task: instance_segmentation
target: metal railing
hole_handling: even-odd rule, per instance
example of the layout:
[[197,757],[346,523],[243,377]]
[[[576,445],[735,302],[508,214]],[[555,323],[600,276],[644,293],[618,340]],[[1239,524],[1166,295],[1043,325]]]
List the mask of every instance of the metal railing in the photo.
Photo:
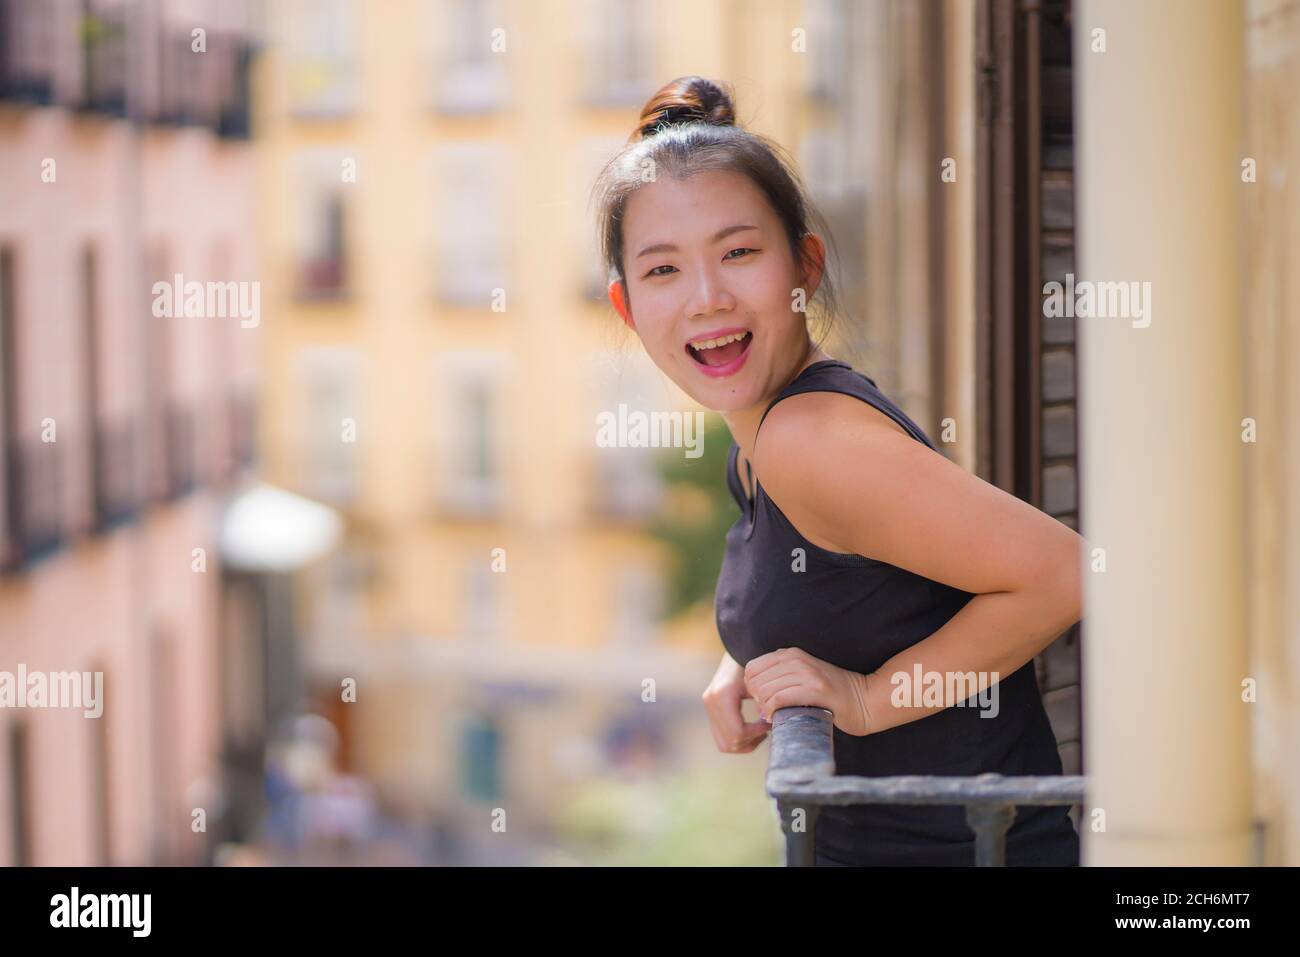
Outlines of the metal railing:
[[100,533],[109,531],[136,515],[140,505],[135,473],[137,430],[135,420],[129,419],[124,421],[96,421],[94,432],[93,481],[95,505],[95,530]]
[[0,0],[0,99],[47,106],[53,99],[53,72],[50,65],[56,51],[54,30],[57,10],[54,5],[36,0]]
[[226,400],[229,419],[230,455],[232,466],[230,477],[234,477],[243,469],[253,464],[256,458],[257,404],[254,396],[240,392],[232,393]]
[[1005,866],[1006,835],[1015,818],[1017,805],[1070,805],[1083,802],[1085,776],[1048,775],[1008,777],[994,773],[972,776],[913,775],[876,778],[835,774],[832,713],[820,707],[790,707],[777,709],[773,715],[766,793],[776,800],[785,841],[787,866],[814,866],[815,828],[821,805],[897,804],[902,805],[963,805],[966,809],[966,818],[975,835],[975,866]]
[[6,500],[3,504],[6,510],[7,546],[4,550],[4,571],[14,571],[54,553],[63,544],[66,534],[62,505],[64,459],[61,445],[34,438],[9,437],[4,454]]
[[199,473],[195,442],[195,412],[189,405],[176,401],[169,401],[165,410],[164,427],[166,435],[166,463],[167,487],[165,498],[171,500],[189,494],[195,490],[199,481]]

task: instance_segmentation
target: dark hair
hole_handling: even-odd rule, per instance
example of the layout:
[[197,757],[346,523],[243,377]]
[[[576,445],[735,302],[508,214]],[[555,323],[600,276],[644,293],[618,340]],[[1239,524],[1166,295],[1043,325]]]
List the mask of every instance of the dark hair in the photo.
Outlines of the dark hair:
[[[826,333],[839,310],[831,274],[833,242],[826,221],[813,206],[787,152],[770,139],[737,126],[731,88],[693,75],[676,78],[657,91],[645,105],[627,145],[603,167],[592,193],[598,199],[599,244],[609,283],[616,279],[625,281],[623,220],[628,197],[647,181],[642,176],[647,168],[682,180],[704,170],[734,171],[748,176],[767,198],[784,228],[794,262],[803,266],[801,240],[814,223],[827,245],[827,261],[814,301],[819,300]],[[807,301],[804,312],[810,312],[813,301]]]

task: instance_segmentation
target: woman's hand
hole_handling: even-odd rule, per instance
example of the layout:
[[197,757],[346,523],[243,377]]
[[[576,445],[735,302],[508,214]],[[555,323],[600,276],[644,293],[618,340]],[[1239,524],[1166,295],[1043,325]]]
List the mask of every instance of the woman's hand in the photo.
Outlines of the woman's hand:
[[870,733],[871,721],[867,704],[867,684],[874,676],[846,670],[817,658],[798,648],[784,648],[752,659],[744,669],[745,687],[758,704],[762,717],[769,722],[776,709],[797,706],[816,706],[832,711],[834,726],[848,734],[860,736]]
[[745,670],[726,651],[712,680],[702,695],[715,743],[720,751],[730,753],[749,753],[769,734],[770,727],[766,722],[745,722],[741,709],[743,699],[750,697],[745,688]]

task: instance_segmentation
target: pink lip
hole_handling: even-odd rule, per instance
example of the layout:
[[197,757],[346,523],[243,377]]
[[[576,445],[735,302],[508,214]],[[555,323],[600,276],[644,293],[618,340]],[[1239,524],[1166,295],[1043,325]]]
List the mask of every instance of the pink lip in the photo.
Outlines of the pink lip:
[[[746,361],[753,343],[753,336],[751,332],[751,337],[743,352],[735,359],[722,366],[710,366],[697,362],[690,354],[690,348],[689,344],[685,347],[690,363],[705,375],[711,377],[724,377],[734,375],[742,368]],[[715,332],[706,336],[698,337],[694,341],[711,339],[737,332],[750,332],[741,326]]]

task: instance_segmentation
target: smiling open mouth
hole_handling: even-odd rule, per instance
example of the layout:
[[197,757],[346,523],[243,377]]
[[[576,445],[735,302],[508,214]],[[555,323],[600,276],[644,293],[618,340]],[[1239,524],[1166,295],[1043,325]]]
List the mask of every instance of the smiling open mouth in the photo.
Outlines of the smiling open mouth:
[[715,368],[726,366],[738,359],[747,349],[752,340],[752,333],[747,331],[742,334],[735,334],[698,344],[687,344],[686,350],[696,362],[702,365]]

